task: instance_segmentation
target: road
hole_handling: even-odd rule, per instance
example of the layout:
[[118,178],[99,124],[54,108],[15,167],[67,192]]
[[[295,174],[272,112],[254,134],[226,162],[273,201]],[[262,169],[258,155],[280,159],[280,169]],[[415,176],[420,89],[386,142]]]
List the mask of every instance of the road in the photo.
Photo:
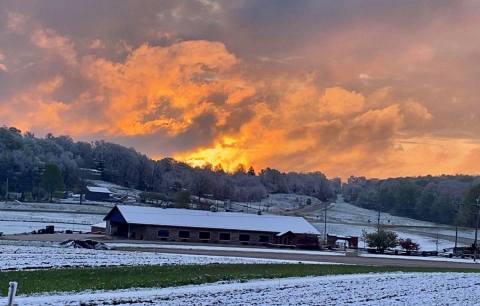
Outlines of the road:
[[469,263],[449,261],[441,261],[429,260],[426,258],[418,259],[396,258],[389,258],[367,257],[360,256],[354,257],[338,255],[325,255],[289,253],[277,253],[273,250],[270,252],[264,252],[225,250],[218,250],[186,249],[168,248],[168,245],[162,246],[152,248],[134,247],[117,247],[116,250],[133,251],[137,251],[165,253],[199,255],[245,257],[256,258],[288,260],[303,261],[326,262],[361,265],[381,266],[404,267],[446,268],[459,269],[471,269],[480,270],[480,263]]

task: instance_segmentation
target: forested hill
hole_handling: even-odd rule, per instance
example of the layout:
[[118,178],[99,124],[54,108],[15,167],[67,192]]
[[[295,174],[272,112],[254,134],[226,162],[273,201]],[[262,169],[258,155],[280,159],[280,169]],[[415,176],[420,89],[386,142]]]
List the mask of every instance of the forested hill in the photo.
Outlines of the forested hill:
[[363,177],[351,177],[342,188],[342,193],[346,201],[361,207],[388,212],[396,215],[409,217],[417,219],[448,224],[456,224],[470,226],[475,226],[477,209],[474,204],[480,195],[480,176],[457,175],[453,176],[444,175],[442,176],[431,176],[381,179],[367,179]]
[[132,149],[116,144],[100,141],[90,143],[84,142],[76,142],[69,136],[54,136],[50,134],[43,138],[39,138],[28,132],[24,134],[16,128],[0,127],[0,199],[5,193],[7,177],[9,182],[9,192],[27,193],[35,199],[45,199],[47,193],[42,181],[46,168],[59,168],[63,182],[56,184],[66,190],[78,191],[84,183],[82,177],[85,169],[99,169],[103,180],[145,191],[161,193],[188,192],[194,195],[211,195],[218,199],[228,199],[240,201],[255,201],[266,197],[268,193],[292,193],[310,195],[323,200],[334,197],[336,192],[340,190],[340,180],[328,180],[321,172],[309,173],[284,173],[268,168],[256,173],[252,167],[247,170],[241,165],[235,173],[226,173],[219,167],[193,168],[186,164],[168,158],[156,161]]

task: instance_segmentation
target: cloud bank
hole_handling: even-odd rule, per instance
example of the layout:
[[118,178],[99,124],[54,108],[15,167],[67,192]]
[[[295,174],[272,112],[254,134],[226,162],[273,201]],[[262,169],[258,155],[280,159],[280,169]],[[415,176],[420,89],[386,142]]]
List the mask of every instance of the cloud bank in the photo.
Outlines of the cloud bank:
[[381,1],[372,1],[360,7],[356,2],[276,1],[215,1],[165,2],[133,1],[119,5],[109,1],[95,4],[87,2],[69,3],[52,1],[48,3],[6,1],[0,5],[0,116],[3,124],[40,134],[69,134],[79,139],[88,140],[101,138],[133,146],[155,158],[171,156],[195,165],[220,164],[226,169],[234,169],[239,163],[259,169],[270,166],[286,171],[323,171],[329,176],[363,175],[377,177],[451,173],[479,173],[480,155],[477,92],[479,48],[475,43],[480,35],[477,16],[480,6],[474,2],[405,2],[388,5]]

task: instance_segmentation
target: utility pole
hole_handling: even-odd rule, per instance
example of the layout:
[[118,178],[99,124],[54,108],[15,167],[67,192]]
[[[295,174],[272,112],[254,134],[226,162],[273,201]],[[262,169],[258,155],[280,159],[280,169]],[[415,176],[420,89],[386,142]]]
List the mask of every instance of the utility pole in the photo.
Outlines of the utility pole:
[[327,243],[327,214],[328,202],[325,202],[324,215],[324,241],[326,245]]
[[377,225],[377,235],[380,231],[380,220],[381,214],[380,210],[378,210]]
[[6,180],[6,184],[5,199],[5,203],[9,202],[8,201],[9,187],[9,179],[7,176]]
[[477,255],[478,249],[478,232],[480,217],[480,198],[479,196],[476,200],[477,213],[476,218],[475,238],[474,245],[474,262],[476,262]]
[[456,209],[455,227],[455,243],[453,252],[454,254],[455,255],[457,251],[458,241],[458,214],[460,207],[460,202],[457,202]]

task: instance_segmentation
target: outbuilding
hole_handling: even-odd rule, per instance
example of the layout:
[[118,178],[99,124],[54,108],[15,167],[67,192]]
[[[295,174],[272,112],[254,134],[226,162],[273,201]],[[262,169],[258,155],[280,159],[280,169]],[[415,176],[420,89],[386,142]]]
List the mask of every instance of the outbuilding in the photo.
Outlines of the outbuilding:
[[91,233],[96,234],[102,234],[104,235],[106,231],[106,224],[103,220],[103,222],[91,225]]
[[228,212],[216,212],[196,210],[117,205],[105,216],[106,226],[106,232],[108,236],[132,239],[189,242],[220,243],[242,245],[265,245],[290,246],[308,248],[318,248],[318,230],[303,218],[286,216],[249,214]]
[[85,198],[86,200],[97,201],[109,201],[112,193],[108,188],[102,187],[90,186],[86,186],[87,190],[85,194]]

